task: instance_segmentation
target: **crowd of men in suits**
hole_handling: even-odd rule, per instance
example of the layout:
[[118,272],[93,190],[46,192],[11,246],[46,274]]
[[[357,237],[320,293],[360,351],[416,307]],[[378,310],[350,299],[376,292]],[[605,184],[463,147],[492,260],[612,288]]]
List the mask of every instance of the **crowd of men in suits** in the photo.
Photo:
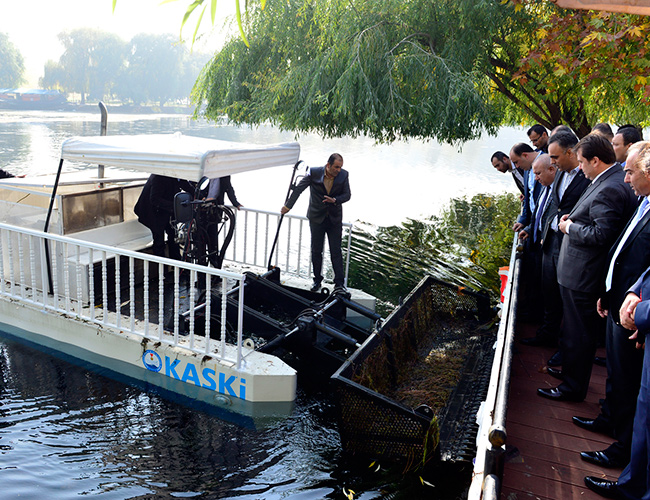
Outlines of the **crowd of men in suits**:
[[[524,142],[513,145],[508,155],[499,151],[492,156],[491,163],[499,172],[511,174],[521,193],[522,211],[513,227],[524,245],[520,302],[528,307],[520,308],[523,318],[540,324],[535,336],[520,340],[530,346],[559,346],[544,371],[561,381],[556,387],[537,389],[538,396],[559,401],[583,401],[587,393],[594,361],[607,366],[606,394],[597,417],[573,416],[573,423],[582,428],[611,436],[615,441],[605,450],[581,452],[582,460],[605,467],[626,467],[617,482],[589,476],[584,479],[589,488],[608,498],[650,499],[650,356],[644,358],[645,335],[650,335],[650,214],[648,199],[650,192],[650,142],[644,142],[639,128],[629,125],[619,127],[615,135],[607,124],[598,124],[590,134],[580,139],[566,126],[557,127],[550,133],[541,125],[532,126],[527,133],[532,146]],[[606,359],[596,357],[597,346],[605,344]]]

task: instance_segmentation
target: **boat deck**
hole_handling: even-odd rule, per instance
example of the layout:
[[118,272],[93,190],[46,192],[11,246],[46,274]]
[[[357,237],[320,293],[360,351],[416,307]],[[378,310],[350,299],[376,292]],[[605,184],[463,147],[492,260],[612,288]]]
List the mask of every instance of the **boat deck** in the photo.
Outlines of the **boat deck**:
[[[581,460],[579,453],[583,451],[603,450],[611,444],[612,438],[579,428],[572,423],[571,416],[596,417],[599,412],[599,399],[605,395],[606,368],[594,365],[587,399],[580,403],[551,401],[540,397],[535,393],[538,387],[556,387],[560,381],[541,371],[555,350],[550,348],[524,346],[517,339],[534,335],[537,326],[519,322],[517,328],[513,354],[506,428],[508,433],[507,452],[501,498],[509,500],[532,498],[543,500],[567,500],[571,499],[598,500],[603,498],[587,489],[584,483],[584,476],[591,475],[616,480],[622,469],[605,469]],[[605,356],[605,351],[601,347],[596,355]]]

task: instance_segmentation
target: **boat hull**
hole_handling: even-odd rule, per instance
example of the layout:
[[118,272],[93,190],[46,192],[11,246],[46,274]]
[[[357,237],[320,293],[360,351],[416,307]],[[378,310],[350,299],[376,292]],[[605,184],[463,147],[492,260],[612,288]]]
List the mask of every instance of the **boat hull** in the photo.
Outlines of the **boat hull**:
[[203,356],[180,347],[162,343],[95,324],[59,313],[25,304],[2,297],[0,301],[0,329],[16,339],[49,349],[97,368],[112,378],[117,374],[128,379],[179,397],[186,402],[204,404],[253,419],[255,427],[291,413],[296,392],[296,373],[277,358],[252,351],[248,354],[256,359],[247,359],[238,371],[233,363],[223,362],[210,356]]

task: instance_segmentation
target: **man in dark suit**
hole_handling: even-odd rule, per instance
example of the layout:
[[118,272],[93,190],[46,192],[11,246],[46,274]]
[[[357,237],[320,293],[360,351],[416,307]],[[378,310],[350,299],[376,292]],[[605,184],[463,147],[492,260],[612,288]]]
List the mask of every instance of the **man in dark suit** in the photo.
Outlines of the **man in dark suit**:
[[311,237],[311,251],[314,280],[312,291],[318,291],[322,283],[322,261],[325,235],[327,235],[334,274],[334,285],[340,287],[345,287],[345,280],[341,247],[342,235],[342,204],[348,201],[351,197],[348,172],[342,169],[343,159],[340,154],[334,153],[329,158],[326,165],[322,167],[311,168],[308,174],[304,176],[292,192],[281,212],[283,214],[287,213],[294,205],[301,193],[308,187],[310,188],[310,199],[307,217],[310,223]]
[[590,134],[579,141],[575,148],[579,164],[586,177],[592,181],[571,212],[560,219],[559,228],[564,234],[560,250],[557,273],[564,310],[564,321],[561,334],[562,374],[563,381],[558,387],[537,389],[540,396],[556,400],[583,401],[586,395],[597,345],[599,333],[604,331],[604,323],[596,311],[596,304],[600,294],[608,250],[614,242],[636,207],[637,200],[629,186],[624,181],[624,174],[620,164],[616,163],[613,149],[610,143],[600,135]]
[[[630,461],[622,472],[617,481],[613,481],[594,476],[586,476],[584,480],[589,489],[607,498],[648,500],[650,496],[650,356],[644,356],[640,389],[637,400],[633,426],[632,445]],[[633,332],[637,342],[644,342],[646,346],[650,345],[650,277],[649,268],[630,289],[619,311],[622,326]]]
[[[524,192],[521,213],[513,226],[513,230],[523,236],[519,231],[532,224],[542,186],[535,179],[532,169],[533,162],[543,153],[534,151],[527,143],[518,143],[511,148],[510,155],[511,162],[517,167],[524,171]],[[522,283],[520,294],[523,306],[519,308],[518,316],[521,321],[537,321],[542,314],[542,305],[539,299],[539,291],[541,287],[541,279],[539,252],[531,240],[524,241],[524,250],[521,268]]]
[[536,346],[557,346],[563,314],[562,302],[557,277],[557,266],[563,233],[559,229],[558,225],[561,217],[570,212],[583,192],[590,182],[579,167],[577,157],[572,148],[578,143],[578,139],[573,132],[556,132],[549,140],[549,155],[551,164],[557,167],[558,172],[552,185],[551,198],[543,225],[540,244],[542,255],[542,291],[544,299],[544,309],[542,323],[535,336],[522,340],[523,344]]
[[180,260],[180,252],[178,244],[174,241],[175,235],[171,222],[174,212],[174,195],[184,189],[189,190],[193,189],[188,181],[179,181],[178,179],[152,174],[145,184],[134,209],[139,221],[151,230],[153,239],[153,244],[152,248],[154,255],[165,257],[165,233],[167,233],[168,256],[173,259]]
[[534,146],[536,151],[541,151],[548,154],[548,142],[549,138],[548,133],[545,127],[540,124],[535,124],[526,132],[531,142]]
[[227,194],[230,201],[237,209],[241,208],[243,206],[237,200],[234,189],[231,182],[231,175],[219,178],[213,179],[210,182],[208,192],[207,199],[215,199],[216,205],[223,205],[225,200],[225,195]]
[[517,187],[523,196],[525,190],[523,180],[524,178],[522,170],[514,166],[507,155],[501,151],[497,151],[492,155],[491,160],[492,166],[501,173],[511,173]]
[[511,148],[510,155],[511,162],[519,169],[523,170],[524,198],[522,205],[522,211],[513,227],[514,232],[518,232],[530,223],[535,209],[536,203],[541,187],[534,179],[534,174],[532,174],[532,165],[534,160],[538,157],[540,153],[533,150],[528,144],[522,143],[518,143]]
[[[243,205],[237,200],[230,176],[223,176],[225,177],[215,178],[210,180],[207,196],[207,200],[214,199],[217,206],[206,212],[199,212],[200,224],[202,224],[207,233],[208,241],[204,242],[199,249],[199,263],[206,264],[206,257],[213,267],[217,268],[221,268],[224,256],[222,252],[225,248],[219,250],[219,242],[220,224],[223,219],[223,209],[219,207],[224,205],[226,193],[233,206],[239,210]],[[224,235],[224,244],[226,236]]]
[[[575,425],[595,431],[612,430],[616,441],[605,450],[582,452],[581,457],[586,461],[606,467],[623,467],[629,462],[633,422],[641,379],[643,351],[636,349],[635,342],[629,339],[629,331],[620,325],[619,310],[629,289],[650,265],[650,211],[648,207],[647,198],[650,193],[650,163],[646,162],[650,155],[650,142],[637,142],[629,149],[625,169],[625,182],[631,185],[636,195],[642,198],[641,204],[609,252],[605,280],[605,294],[598,300],[598,313],[607,319],[606,333],[607,369],[606,398],[599,416],[595,419],[573,417]],[[645,155],[646,161],[641,160]]]

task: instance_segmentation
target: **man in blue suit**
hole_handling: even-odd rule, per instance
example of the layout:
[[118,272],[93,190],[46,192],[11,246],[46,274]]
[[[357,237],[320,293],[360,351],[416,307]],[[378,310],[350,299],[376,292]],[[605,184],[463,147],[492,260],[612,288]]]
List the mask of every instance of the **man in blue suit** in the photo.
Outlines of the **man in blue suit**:
[[[631,459],[616,482],[595,476],[586,476],[584,480],[586,485],[593,491],[607,498],[645,500],[650,500],[650,356],[644,355],[641,385],[637,401],[632,440]],[[650,340],[650,269],[648,269],[635,284],[631,287],[619,312],[621,323],[627,329],[635,332],[632,337],[636,337],[637,342],[645,342],[646,346]]]
[[650,150],[650,142],[637,142],[630,148],[625,169],[625,182],[631,185],[635,194],[641,198],[641,203],[616,242],[611,248],[608,255],[605,278],[605,287],[598,302],[598,313],[607,319],[606,331],[607,365],[608,376],[606,387],[606,396],[600,416],[593,420],[574,417],[573,422],[581,427],[600,432],[612,429],[616,441],[605,450],[581,452],[581,457],[586,461],[606,467],[624,467],[629,461],[634,417],[641,379],[643,352],[635,348],[635,342],[629,340],[630,332],[620,325],[619,310],[630,288],[650,265],[650,212],[647,198],[650,194],[650,165],[643,161],[639,161],[639,157],[647,157]]
[[318,291],[323,283],[322,266],[324,242],[326,233],[328,239],[332,264],[334,272],[334,285],[340,287],[345,286],[345,282],[341,244],[342,238],[342,204],[348,201],[351,197],[348,172],[342,169],[343,159],[340,154],[334,153],[329,158],[325,166],[312,168],[293,189],[290,196],[281,210],[281,214],[286,214],[292,208],[302,192],[308,187],[310,188],[310,199],[307,217],[310,223],[311,239],[311,252],[314,281],[311,291]]

